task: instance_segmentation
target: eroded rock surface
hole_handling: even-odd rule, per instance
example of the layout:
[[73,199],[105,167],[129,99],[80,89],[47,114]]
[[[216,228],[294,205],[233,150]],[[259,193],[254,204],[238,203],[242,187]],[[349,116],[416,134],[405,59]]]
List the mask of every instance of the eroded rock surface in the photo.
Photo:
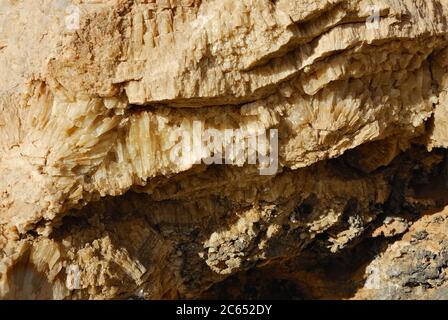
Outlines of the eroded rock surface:
[[[0,298],[94,299],[133,298],[264,297],[270,289],[255,286],[261,276],[267,286],[284,286],[293,298],[448,298],[445,288],[448,246],[445,211],[433,214],[448,204],[447,113],[448,63],[448,2],[444,0],[369,1],[365,0],[221,0],[100,0],[0,0]],[[197,135],[205,130],[223,138],[222,144],[212,137]],[[179,140],[189,141],[188,148],[179,150]],[[235,293],[235,283],[247,286]]]

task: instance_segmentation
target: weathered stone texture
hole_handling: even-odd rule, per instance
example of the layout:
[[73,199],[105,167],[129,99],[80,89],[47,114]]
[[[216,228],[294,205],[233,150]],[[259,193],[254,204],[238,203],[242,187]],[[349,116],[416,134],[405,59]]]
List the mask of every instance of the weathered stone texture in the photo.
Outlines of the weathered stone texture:
[[[446,298],[447,234],[445,212],[429,214],[448,205],[448,162],[444,148],[448,148],[448,2],[444,0],[343,0],[101,0],[0,0],[0,297],[70,299],[93,298],[191,298],[223,294],[232,287],[230,279],[245,277],[245,271],[267,270],[303,288],[303,296],[318,298]],[[233,165],[207,164],[207,156],[200,152],[176,162],[171,159],[177,142],[173,137],[180,130],[188,136],[194,135],[194,123],[224,135],[226,129],[239,129],[241,141],[267,130],[278,129],[278,169],[274,175],[260,175],[259,167],[232,156]],[[343,290],[338,279],[326,279],[324,263],[336,266],[338,259],[353,261],[353,273],[339,271],[352,280]],[[361,259],[356,248],[369,246],[370,242],[383,249]],[[79,25],[74,29],[67,26],[74,13],[79,14]],[[249,145],[243,151],[249,156]]]

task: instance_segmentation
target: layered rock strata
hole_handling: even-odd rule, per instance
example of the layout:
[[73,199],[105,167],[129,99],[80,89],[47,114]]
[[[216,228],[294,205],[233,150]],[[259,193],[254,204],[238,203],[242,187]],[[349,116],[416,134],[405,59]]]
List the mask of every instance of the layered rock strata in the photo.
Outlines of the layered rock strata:
[[[446,205],[448,164],[445,149],[448,145],[447,113],[448,63],[448,3],[444,0],[369,1],[365,0],[294,1],[290,0],[106,0],[100,1],[36,0],[0,0],[0,298],[34,299],[191,298],[225,296],[237,279],[247,282],[270,273],[300,289],[297,298],[446,298],[446,213],[432,214]],[[349,273],[337,261],[354,265]],[[338,283],[343,279],[352,279],[342,290]],[[372,255],[359,249],[371,247]],[[241,291],[243,297],[259,296]],[[341,276],[327,278],[330,271]]]

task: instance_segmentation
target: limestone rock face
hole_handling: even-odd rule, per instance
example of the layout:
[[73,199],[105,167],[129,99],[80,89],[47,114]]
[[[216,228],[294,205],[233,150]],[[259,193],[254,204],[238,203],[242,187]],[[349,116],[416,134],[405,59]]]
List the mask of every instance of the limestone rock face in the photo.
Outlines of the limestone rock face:
[[72,299],[236,297],[234,287],[238,285],[238,297],[255,298],[284,293],[287,297],[306,298],[405,299],[448,298],[448,219],[444,208],[448,203],[448,35],[448,0],[305,0],[0,0],[0,297],[4,299]]

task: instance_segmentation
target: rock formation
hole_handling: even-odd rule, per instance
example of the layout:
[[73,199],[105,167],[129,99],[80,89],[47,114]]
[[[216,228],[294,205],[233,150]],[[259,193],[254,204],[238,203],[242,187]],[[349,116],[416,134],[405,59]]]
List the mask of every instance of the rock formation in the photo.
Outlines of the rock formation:
[[448,1],[444,0],[39,0],[0,0],[0,298],[5,299],[101,299],[246,298],[289,297],[300,299],[448,299],[448,172]]

